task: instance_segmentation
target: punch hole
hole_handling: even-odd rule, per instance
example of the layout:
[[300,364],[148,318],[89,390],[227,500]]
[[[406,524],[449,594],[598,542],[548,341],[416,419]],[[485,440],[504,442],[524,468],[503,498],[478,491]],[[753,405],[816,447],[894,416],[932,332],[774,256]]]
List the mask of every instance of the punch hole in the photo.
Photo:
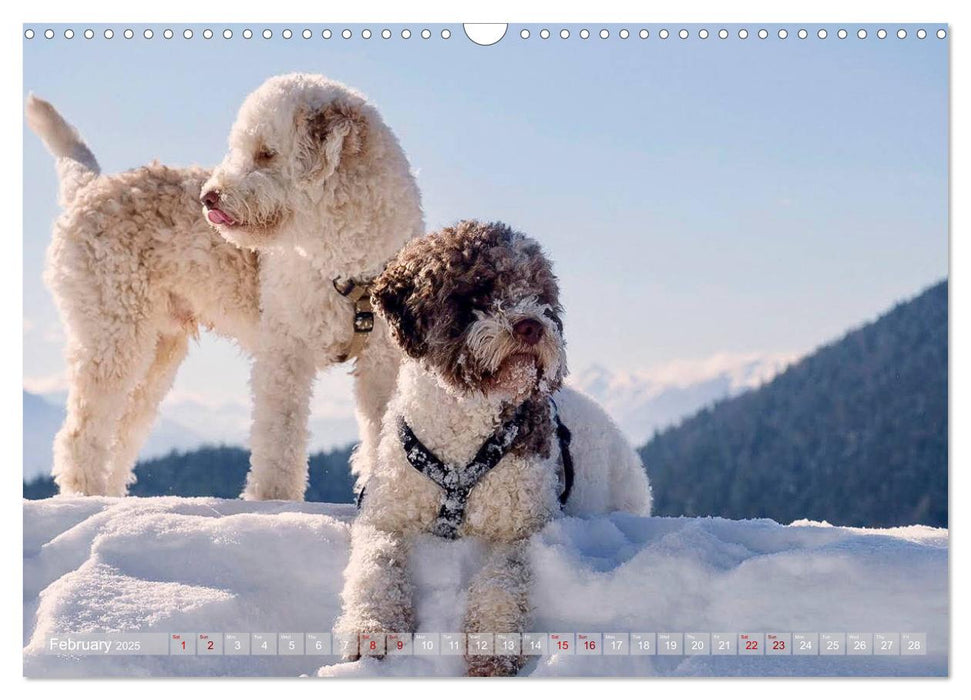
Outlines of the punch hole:
[[251,30],[247,28],[243,30],[242,34],[243,38],[248,40],[252,38],[253,34],[252,30]]
[[800,29],[797,34],[799,38],[805,40],[808,36],[808,31],[805,29]]
[[738,35],[740,39],[747,39],[748,35],[748,31],[743,28],[738,31]]
[[917,38],[922,40],[926,38],[927,34],[926,29],[925,31],[923,28],[918,30],[916,34]]
[[520,33],[521,38],[523,39],[527,39],[530,37],[530,33],[528,29],[522,29]]
[[326,40],[331,38],[332,36],[332,31],[329,29],[324,29],[321,33],[322,38]]
[[590,34],[588,30],[584,28],[580,31],[579,35],[583,40],[588,39]]
[[550,30],[543,28],[540,32],[540,37],[545,40],[549,38],[550,34]]
[[214,35],[213,31],[211,29],[207,28],[208,29],[203,30],[203,38],[207,40],[211,40]]
[[287,28],[282,31],[282,37],[287,40],[291,39],[293,35],[292,30],[288,28]]
[[234,33],[228,28],[223,31],[223,38],[228,40],[232,38],[233,34]]
[[364,29],[361,33],[362,38],[366,40],[371,38],[372,34],[371,30],[369,29]]
[[104,38],[109,40],[113,38],[114,34],[113,30],[109,28],[104,31]]
[[390,30],[388,29],[383,29],[381,33],[382,38],[386,40],[391,38],[392,34]]
[[724,29],[719,30],[718,35],[720,39],[724,40],[728,38],[729,34],[728,30],[723,28]]
[[69,40],[74,38],[74,31],[71,29],[66,29],[64,33],[64,38]]
[[778,31],[778,35],[779,39],[785,39],[788,37],[788,33],[786,29],[781,29]]
[[939,29],[936,34],[937,38],[942,39],[946,38],[947,34],[947,32],[943,29]]
[[877,36],[880,40],[885,39],[887,35],[887,31],[884,29],[879,29],[877,32]]
[[25,30],[24,35],[26,39],[33,39],[35,35],[34,31],[33,30],[28,28],[29,29]]
[[650,31],[645,28],[639,31],[639,36],[642,40],[645,39],[649,38],[649,32]]
[[838,38],[842,40],[846,38],[848,34],[846,30],[844,29],[839,29],[837,33]]
[[826,30],[822,28],[818,30],[817,35],[819,39],[826,39],[828,35],[827,31]]
[[707,29],[701,29],[698,33],[699,38],[703,40],[707,39],[709,37],[709,33]]
[[401,31],[401,37],[404,39],[409,39],[411,36],[411,32],[410,30],[406,28]]
[[898,30],[897,35],[898,39],[905,39],[907,35],[907,33],[905,29],[902,29]]
[[687,39],[689,36],[689,32],[685,29],[683,29],[679,31],[679,37],[683,40]]
[[[508,28],[508,24],[498,23],[465,23],[463,27],[464,32],[468,39],[474,43],[481,46],[490,46],[495,44],[504,38]],[[529,38],[529,32],[526,28],[520,32],[520,36],[524,39]]]
[[568,39],[570,35],[570,31],[566,29],[562,29],[560,33],[560,38],[563,39]]
[[608,39],[610,34],[608,29],[602,29],[599,34],[599,35],[601,39]]
[[94,31],[90,29],[86,29],[83,34],[84,38],[89,40],[93,38],[94,36]]
[[866,30],[862,28],[858,30],[857,35],[859,39],[864,39],[868,36]]
[[174,33],[172,29],[167,28],[163,32],[163,37],[168,40],[173,38],[174,37]]
[[420,34],[421,38],[426,40],[430,38],[431,36],[431,32],[427,28],[422,30]]
[[143,37],[148,40],[152,39],[154,36],[153,30],[149,29],[145,29],[143,33]]
[[769,34],[767,30],[763,28],[758,31],[758,37],[763,40],[767,39]]
[[661,29],[658,34],[659,38],[663,39],[661,40],[666,40],[669,36],[669,31],[666,29]]
[[129,40],[133,38],[134,34],[133,30],[129,28],[130,29],[125,29],[123,34],[125,39],[129,39]]
[[264,29],[262,33],[263,38],[267,40],[271,39],[273,35],[272,31],[269,29]]
[[352,37],[352,33],[350,29],[344,29],[341,33],[341,37],[346,40],[350,39]]
[[441,38],[446,40],[450,38],[451,34],[450,30],[446,28],[441,31]]
[[625,39],[625,40],[629,37],[630,33],[628,29],[625,28],[620,30],[619,35],[621,39]]

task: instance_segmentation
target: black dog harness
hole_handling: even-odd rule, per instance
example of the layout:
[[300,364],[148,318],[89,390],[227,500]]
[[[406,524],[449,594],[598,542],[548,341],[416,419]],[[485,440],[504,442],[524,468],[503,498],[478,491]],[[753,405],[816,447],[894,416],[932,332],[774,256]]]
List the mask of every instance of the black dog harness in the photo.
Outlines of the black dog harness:
[[[411,466],[430,479],[444,491],[438,516],[432,528],[433,533],[446,539],[455,539],[463,521],[470,493],[480,480],[499,463],[506,454],[519,433],[524,407],[522,405],[513,417],[499,428],[480,448],[471,462],[463,468],[443,462],[420,441],[402,417],[399,421],[398,430],[403,449]],[[564,470],[564,484],[559,499],[561,506],[565,505],[573,485],[573,463],[569,448],[572,434],[561,421],[555,403],[550,399]]]

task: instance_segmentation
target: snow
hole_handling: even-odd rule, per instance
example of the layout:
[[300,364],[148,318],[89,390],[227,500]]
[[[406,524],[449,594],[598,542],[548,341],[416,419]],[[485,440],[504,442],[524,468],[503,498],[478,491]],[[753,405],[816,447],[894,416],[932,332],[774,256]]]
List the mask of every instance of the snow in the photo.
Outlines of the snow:
[[[801,521],[787,527],[768,520],[647,518],[616,514],[591,518],[562,518],[551,523],[531,542],[535,631],[927,632],[928,656],[750,657],[728,656],[683,657],[645,656],[611,657],[555,656],[530,661],[523,673],[538,676],[619,675],[946,675],[948,670],[948,531],[921,526],[874,531]],[[403,657],[335,664],[333,658],[233,656],[203,658],[94,656],[70,659],[42,654],[45,639],[52,633],[96,631],[213,632],[328,632],[339,611],[340,577],[346,561],[352,506],[308,503],[256,503],[203,498],[54,499],[24,502],[24,669],[27,676],[234,675],[296,676],[449,675],[462,673],[461,657]],[[429,536],[418,542],[412,561],[421,631],[457,631],[464,601],[464,587],[482,559],[483,547],[473,540],[446,541]]]

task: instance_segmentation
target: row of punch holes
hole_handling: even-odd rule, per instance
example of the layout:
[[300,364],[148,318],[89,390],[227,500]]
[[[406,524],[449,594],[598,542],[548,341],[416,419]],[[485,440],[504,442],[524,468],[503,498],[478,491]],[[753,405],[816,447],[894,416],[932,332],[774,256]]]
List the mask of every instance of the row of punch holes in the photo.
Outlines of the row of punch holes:
[[[700,28],[693,35],[702,40],[714,37],[724,40],[734,35],[743,40],[753,36],[764,40],[774,35],[783,40],[790,36],[790,31],[784,28],[772,31],[763,28],[750,32],[746,27],[733,31],[723,28],[716,31]],[[505,25],[487,25],[491,27],[502,27],[502,33],[496,36],[498,30],[478,31],[469,28],[485,25],[467,25],[465,34],[474,42],[483,45],[491,45],[502,39],[505,34]],[[452,37],[452,30],[447,27],[433,33],[428,27],[415,31],[405,28],[400,30],[399,35],[402,39],[409,39],[416,35],[427,40],[436,34],[446,41]],[[585,28],[577,30],[574,35],[569,29],[563,28],[557,34],[561,40],[576,36],[584,40],[596,35],[602,40],[611,38],[611,31],[605,28],[593,32]],[[664,40],[675,36],[683,40],[691,38],[692,32],[684,28],[674,31],[663,28],[656,31],[656,38]],[[320,31],[320,37],[326,40],[340,36],[344,40],[354,38],[355,32],[348,28],[338,31],[326,28]],[[813,33],[803,27],[793,32],[801,40],[814,35],[819,39],[829,38],[829,31],[821,27]],[[616,37],[627,40],[635,34],[625,27],[616,31]],[[357,35],[366,41],[376,35],[370,28],[360,29]],[[545,41],[555,35],[550,29],[544,28],[534,34]],[[279,36],[288,40],[298,35],[291,28],[280,29]],[[386,27],[377,33],[383,40],[391,39],[396,33]],[[144,39],[151,40],[157,35],[153,29],[147,28],[140,33]],[[169,27],[159,33],[165,39],[173,39],[177,33]],[[239,31],[242,39],[251,39],[257,34],[249,28]],[[258,34],[267,40],[274,38],[274,31],[266,27]],[[651,31],[643,27],[635,35],[641,39],[647,39],[652,36]],[[518,33],[521,39],[531,39],[534,35],[529,28],[524,28]],[[206,40],[213,38],[217,33],[207,28],[198,33]],[[841,28],[835,31],[836,38],[845,39],[851,34],[849,30]],[[135,29],[127,28],[120,33],[126,39],[133,39],[136,35]],[[180,34],[185,39],[193,39],[197,33],[187,27]],[[86,39],[92,39],[97,35],[93,29],[87,28],[80,33]],[[226,28],[221,31],[221,36],[226,40],[234,38],[234,30]],[[315,34],[311,29],[304,29],[298,33],[304,39],[312,39]],[[865,39],[870,35],[866,29],[861,28],[855,31],[856,38]],[[890,34],[886,29],[880,28],[874,34],[879,39],[886,39]],[[63,31],[63,38],[70,40],[76,36],[74,29],[68,28]],[[926,29],[920,28],[913,33],[919,39],[927,39],[928,33]],[[54,39],[57,33],[48,27],[41,35],[47,39]],[[906,29],[900,28],[894,33],[898,39],[905,39],[909,36]],[[113,39],[116,32],[109,27],[103,31],[104,39]],[[37,34],[33,28],[27,28],[24,33],[25,39],[33,39]],[[945,39],[948,33],[942,28],[934,32],[938,39]]]

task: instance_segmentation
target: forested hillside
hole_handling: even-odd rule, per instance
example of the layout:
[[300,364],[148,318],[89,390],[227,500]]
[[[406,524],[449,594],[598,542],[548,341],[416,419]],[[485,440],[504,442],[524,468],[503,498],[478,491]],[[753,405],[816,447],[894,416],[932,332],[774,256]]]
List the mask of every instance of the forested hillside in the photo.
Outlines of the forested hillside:
[[659,434],[640,450],[654,486],[657,515],[715,515],[733,518],[769,517],[784,523],[805,517],[837,524],[879,527],[916,523],[947,527],[948,401],[948,289],[946,280],[800,361],[764,387],[718,404]]

